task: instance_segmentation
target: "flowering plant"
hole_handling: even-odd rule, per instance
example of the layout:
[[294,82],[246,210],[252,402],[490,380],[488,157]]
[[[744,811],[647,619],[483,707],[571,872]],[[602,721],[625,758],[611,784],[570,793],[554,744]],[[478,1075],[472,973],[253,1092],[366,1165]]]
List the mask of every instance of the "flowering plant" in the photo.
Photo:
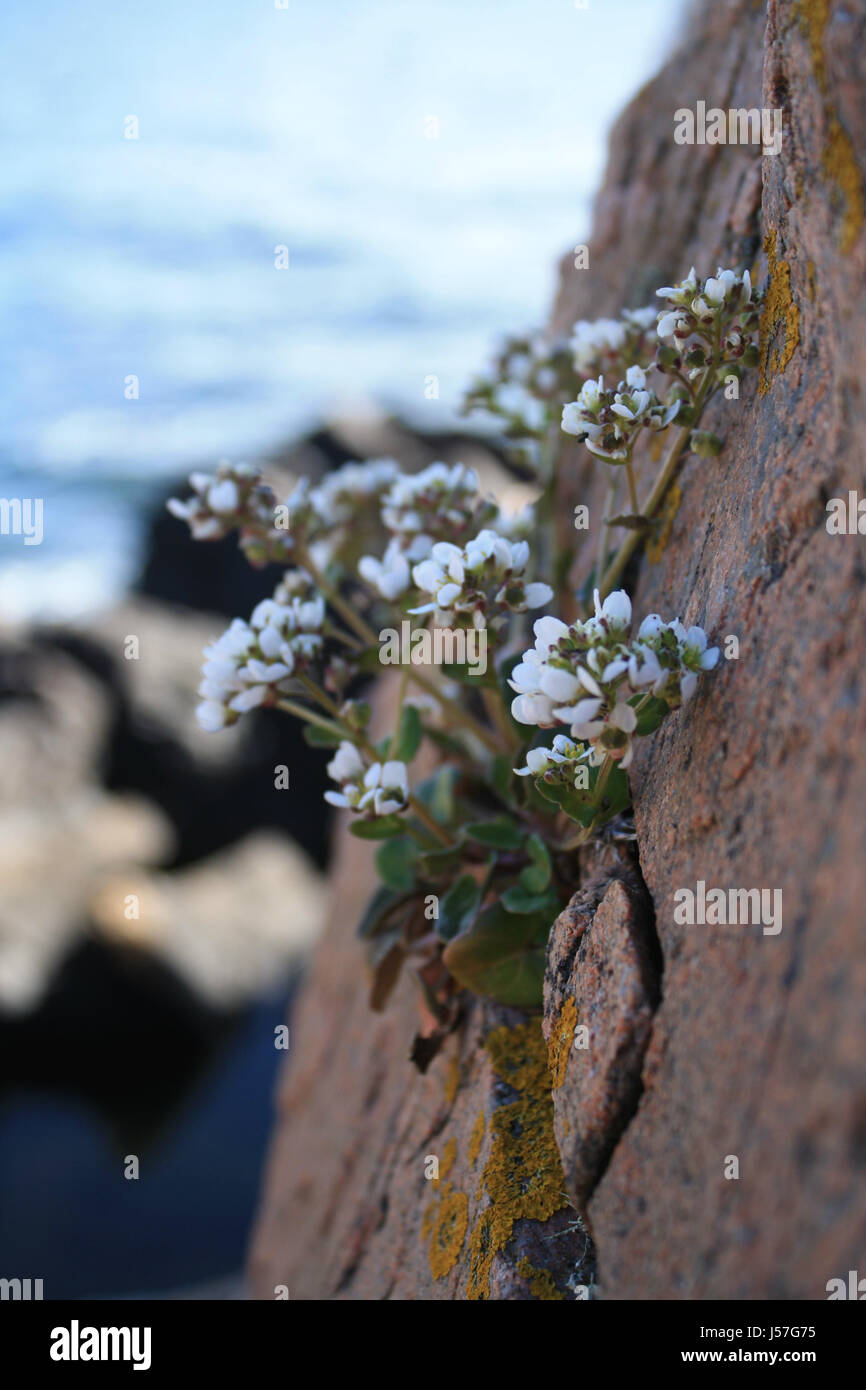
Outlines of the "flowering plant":
[[[693,272],[679,285],[660,290],[664,311],[634,310],[615,320],[578,324],[569,345],[514,339],[497,361],[495,380],[473,386],[468,402],[505,417],[511,436],[534,445],[519,461],[537,480],[537,504],[518,516],[506,516],[469,467],[436,463],[411,476],[390,459],[345,465],[314,487],[303,479],[282,504],[254,469],[221,465],[216,475],[193,474],[191,500],[168,504],[199,539],[218,539],[235,530],[252,565],[280,561],[287,569],[275,592],[246,619],[238,618],[206,649],[198,721],[215,732],[258,706],[274,706],[303,721],[308,741],[330,750],[328,803],[348,813],[350,833],[377,843],[376,862],[381,883],[359,926],[371,954],[373,1007],[382,1008],[404,965],[413,972],[440,1035],[454,1023],[462,988],[525,1007],[539,1003],[546,942],[553,919],[578,884],[575,849],[624,814],[630,803],[627,772],[637,743],[694,696],[701,674],[713,669],[720,655],[701,628],[651,614],[633,632],[631,599],[614,584],[646,534],[686,446],[712,456],[718,442],[696,429],[713,393],[755,361],[756,296],[748,278],[726,270],[700,283]],[[576,605],[547,537],[555,482],[553,433],[562,427],[612,470],[595,571],[592,610],[570,623],[549,615],[531,618],[558,596],[536,569],[554,565],[560,609]],[[384,639],[399,623],[416,637],[447,636],[450,646],[438,665],[418,642],[401,656],[392,732],[376,740],[362,684],[388,661]],[[676,424],[676,436],[643,508],[638,501],[637,447],[645,430],[663,434]],[[624,519],[612,515],[620,473],[628,476],[632,510]],[[608,562],[606,536],[620,522],[630,534],[614,559]],[[533,410],[503,402],[512,387],[536,403]],[[431,1055],[428,1037],[415,1058]]]

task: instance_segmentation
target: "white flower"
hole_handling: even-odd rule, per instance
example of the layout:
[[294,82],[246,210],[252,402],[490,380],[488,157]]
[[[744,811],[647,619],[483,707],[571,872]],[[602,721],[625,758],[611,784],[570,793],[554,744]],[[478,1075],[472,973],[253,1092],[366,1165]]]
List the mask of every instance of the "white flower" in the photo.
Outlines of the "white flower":
[[[325,617],[325,602],[320,594],[309,596],[310,584],[306,576],[286,578],[276,591],[277,597],[261,601],[254,610],[249,623],[236,618],[219,638],[205,649],[199,693],[204,699],[197,716],[202,727],[209,731],[215,731],[233,722],[236,716],[264,704],[276,703],[280,694],[291,690],[291,678],[297,667],[317,656],[323,645],[321,630]],[[217,710],[222,710],[222,720],[218,719]]]
[[220,731],[226,725],[228,716],[225,707],[217,701],[207,699],[198,705],[195,711],[197,722],[204,731],[212,733]]
[[347,740],[343,740],[340,744],[332,760],[327,766],[328,775],[335,781],[340,782],[354,781],[363,777],[364,765],[356,746]]
[[656,292],[656,296],[679,303],[683,303],[695,293],[698,283],[695,268],[691,267],[688,277],[679,286],[659,288]]
[[599,592],[596,588],[594,596],[595,620],[616,627],[627,627],[631,624],[632,607],[630,599],[624,590],[614,591],[608,595],[601,604]]
[[314,510],[326,525],[338,525],[351,520],[359,504],[384,492],[400,474],[399,465],[392,459],[377,459],[362,463],[350,462],[331,473],[327,474],[321,483],[309,492],[309,498]]
[[358,803],[358,811],[373,809],[374,815],[381,816],[389,815],[404,809],[407,803],[409,792],[407,767],[403,762],[394,760],[383,763],[376,763],[369,767],[363,778],[364,791]]
[[517,722],[529,725],[536,725],[542,727],[551,725],[555,722],[553,716],[553,703],[550,698],[540,693],[517,694],[511,705],[511,713]]
[[577,400],[564,405],[562,411],[561,428],[563,432],[576,436],[583,435],[586,431],[581,412],[581,406]]
[[628,368],[626,375],[626,382],[632,389],[643,391],[646,386],[646,375],[643,369],[636,365],[634,365]]
[[467,542],[463,549],[450,542],[435,542],[429,557],[416,564],[412,570],[413,583],[422,593],[432,595],[432,601],[408,609],[411,614],[435,613],[438,625],[452,625],[461,614],[477,628],[485,628],[490,614],[496,626],[502,621],[502,610],[521,612],[528,608],[540,607],[552,598],[552,589],[546,584],[524,582],[522,577],[530,558],[529,544],[524,540],[511,541],[492,529],[485,528]]
[[230,478],[216,483],[207,490],[207,503],[213,511],[219,513],[228,513],[238,510],[240,503],[240,499],[237,485]]
[[391,539],[381,561],[372,556],[364,556],[359,560],[358,569],[361,576],[385,598],[392,601],[399,597],[408,587],[410,582],[410,567],[408,557],[401,549],[396,539]]
[[571,341],[575,367],[580,372],[587,368],[592,368],[598,358],[606,354],[619,352],[625,344],[627,333],[626,325],[618,320],[602,319],[594,322],[582,320],[575,324]]
[[679,328],[687,326],[684,316],[679,311],[675,310],[664,314],[659,318],[657,332],[660,339],[670,338],[674,336]]
[[548,665],[544,665],[541,669],[539,685],[542,692],[553,700],[560,702],[566,702],[575,697],[580,689],[580,683],[576,675],[572,671]]
[[[535,635],[535,653],[541,657],[545,656],[564,638],[569,635],[569,628],[565,623],[553,616],[545,616],[536,620],[533,625],[533,631]],[[527,653],[525,660],[534,654]]]

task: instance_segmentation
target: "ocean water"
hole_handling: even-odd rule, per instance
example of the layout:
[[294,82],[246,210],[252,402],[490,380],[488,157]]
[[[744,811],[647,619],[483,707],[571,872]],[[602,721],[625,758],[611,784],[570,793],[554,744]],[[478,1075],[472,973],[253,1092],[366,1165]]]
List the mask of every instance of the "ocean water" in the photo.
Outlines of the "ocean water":
[[[127,6],[100,0],[5,0],[2,18],[0,139],[5,173],[0,190],[0,398],[0,497],[43,499],[42,544],[25,546],[23,536],[0,535],[0,616],[69,616],[115,598],[138,564],[142,508],[171,480],[192,466],[255,457],[329,415],[383,406],[433,429],[450,424],[468,376],[485,361],[497,334],[542,322],[552,296],[556,257],[588,234],[592,197],[604,167],[607,130],[620,107],[663,59],[681,18],[678,0],[426,0],[257,0],[154,0]],[[424,397],[429,375],[439,379],[439,399]],[[287,247],[288,269],[275,268],[277,247]],[[138,380],[138,399],[126,398],[131,376]]]

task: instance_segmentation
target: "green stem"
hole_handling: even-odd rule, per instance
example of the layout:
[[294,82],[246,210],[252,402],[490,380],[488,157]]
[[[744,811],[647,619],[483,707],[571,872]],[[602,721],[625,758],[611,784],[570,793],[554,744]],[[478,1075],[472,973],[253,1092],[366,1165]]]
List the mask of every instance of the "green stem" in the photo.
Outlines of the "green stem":
[[399,736],[402,711],[406,695],[409,676],[409,666],[403,668],[401,676],[394,730],[389,748],[389,755],[390,759],[395,759]]
[[495,754],[502,750],[491,731],[481,724],[467,711],[440,690],[432,679],[420,674],[414,666],[409,666],[408,671],[410,680],[432,695],[448,712],[455,722],[479,739],[489,751]]
[[609,517],[613,514],[616,498],[619,488],[619,473],[613,470],[611,480],[608,485],[604,503],[602,521],[599,536],[595,571],[596,581],[600,579],[603,573],[607,547]]
[[625,465],[629,488],[630,500],[633,514],[639,515],[639,506],[632,460],[630,452],[624,464]]
[[[650,520],[657,511],[676,472],[683,452],[694,428],[698,425],[711,381],[711,373],[715,371],[715,363],[705,373],[695,401],[695,417],[693,422],[680,430],[670,449],[669,453],[643,508],[643,516]],[[644,539],[643,532],[636,531],[629,534],[606,570],[599,586],[601,599],[608,595],[626,567],[632,555]]]
[[299,556],[300,563],[309,573],[322,594],[348,625],[363,641],[367,645],[377,645],[379,638],[373,630],[342,596],[337,589],[328,583],[305,549]]
[[276,707],[305,721],[315,725],[337,736],[342,740],[349,736],[344,728],[323,717],[292,700],[281,698],[276,703]]
[[487,686],[482,689],[482,697],[487,713],[503,740],[505,745],[504,751],[514,751],[520,746],[520,742],[510,724],[499,687]]

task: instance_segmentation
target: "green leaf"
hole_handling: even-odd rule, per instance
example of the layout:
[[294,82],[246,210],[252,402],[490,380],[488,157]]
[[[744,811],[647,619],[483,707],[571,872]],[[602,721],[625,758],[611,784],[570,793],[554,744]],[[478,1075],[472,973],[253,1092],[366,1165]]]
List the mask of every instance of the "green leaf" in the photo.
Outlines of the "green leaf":
[[494,789],[501,798],[507,800],[512,792],[513,766],[514,759],[508,754],[498,754],[493,760],[491,766],[491,782]]
[[339,746],[341,739],[336,733],[332,733],[314,724],[303,724],[303,736],[308,745],[312,747],[322,747],[333,748]]
[[349,825],[350,832],[358,838],[369,840],[387,839],[401,834],[404,829],[404,823],[397,814],[373,819],[353,819]]
[[415,884],[415,865],[419,852],[417,844],[406,836],[398,836],[385,841],[377,852],[375,858],[377,869],[380,877],[388,887],[398,892],[411,892]]
[[395,750],[393,754],[394,758],[406,763],[411,762],[418,750],[423,734],[423,729],[420,712],[414,705],[404,705],[401,714]]
[[550,881],[552,869],[550,857],[546,844],[537,833],[533,833],[525,845],[531,861],[531,866],[524,869],[520,875],[520,883],[529,894],[539,894],[543,892]]
[[450,941],[443,952],[444,962],[458,983],[478,994],[490,997],[505,1005],[528,1008],[541,1007],[546,944],[553,918],[549,915],[521,915],[508,913],[500,902],[478,915],[472,928]]
[[539,778],[536,783],[537,788],[541,795],[558,806],[573,820],[584,826],[589,826],[594,818],[596,807],[589,791],[579,790],[563,782],[546,783],[543,778]]
[[524,914],[548,913],[554,916],[558,914],[559,904],[556,894],[552,892],[534,893],[528,891],[522,884],[519,883],[508,888],[502,895],[501,902],[509,913]]
[[458,878],[441,900],[439,907],[439,916],[436,923],[437,934],[444,940],[451,940],[461,932],[468,929],[477,914],[482,894],[481,884],[472,876],[467,874]]
[[637,736],[646,736],[652,733],[658,728],[665,716],[669,711],[669,707],[664,700],[653,697],[640,711],[635,732]]
[[387,921],[390,911],[396,907],[399,902],[404,901],[405,895],[396,893],[384,886],[380,886],[369,901],[357,929],[357,935],[363,939],[367,939],[376,935]]
[[470,823],[463,828],[463,836],[490,847],[500,849],[519,849],[524,842],[524,833],[516,822],[505,815],[490,821]]
[[417,797],[431,813],[439,824],[446,825],[452,820],[455,810],[455,802],[454,787],[459,774],[457,768],[452,766],[443,766],[435,773],[419,784],[415,791]]
[[420,856],[417,862],[418,873],[426,878],[434,880],[447,876],[452,877],[455,871],[459,868],[462,861],[462,853],[459,847],[453,848],[438,848],[424,851]]

